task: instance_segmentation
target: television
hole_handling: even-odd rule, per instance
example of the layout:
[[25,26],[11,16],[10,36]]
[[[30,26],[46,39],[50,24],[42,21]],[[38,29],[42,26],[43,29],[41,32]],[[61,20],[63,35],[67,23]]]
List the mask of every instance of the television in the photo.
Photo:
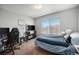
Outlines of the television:
[[35,26],[33,25],[28,25],[28,30],[35,30]]

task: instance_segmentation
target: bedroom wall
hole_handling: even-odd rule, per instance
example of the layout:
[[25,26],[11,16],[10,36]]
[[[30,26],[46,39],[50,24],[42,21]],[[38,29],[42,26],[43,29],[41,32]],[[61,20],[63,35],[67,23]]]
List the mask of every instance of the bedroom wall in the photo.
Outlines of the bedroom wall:
[[40,34],[40,21],[44,18],[48,18],[49,19],[54,16],[58,16],[60,18],[60,22],[61,26],[60,25],[60,30],[63,31],[67,29],[72,29],[74,31],[78,31],[77,24],[77,7],[74,8],[65,10],[58,12],[57,12],[47,15],[36,18],[35,17],[35,22],[37,33],[38,34]]
[[79,31],[79,7],[78,9],[78,33]]
[[78,24],[77,23],[78,26],[78,33],[79,31],[79,5],[77,9],[78,13],[78,22],[77,20]]
[[29,18],[29,17],[16,14],[9,11],[5,10],[1,8],[0,9],[0,27],[9,27],[10,29],[14,27],[17,27],[19,29],[20,33],[21,36],[23,34],[23,30],[24,28],[22,26],[18,25],[18,19],[20,19],[20,17],[24,20],[26,24],[31,25],[35,24],[34,23],[33,19]]

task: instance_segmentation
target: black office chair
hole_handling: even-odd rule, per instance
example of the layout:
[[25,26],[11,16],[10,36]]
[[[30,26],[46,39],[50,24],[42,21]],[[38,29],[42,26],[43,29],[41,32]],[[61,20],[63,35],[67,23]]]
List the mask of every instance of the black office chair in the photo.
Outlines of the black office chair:
[[14,45],[19,42],[19,30],[17,28],[13,28],[11,32],[10,33],[11,44],[12,42],[13,44]]
[[19,30],[17,28],[13,28],[10,33],[10,37],[9,40],[8,40],[13,53],[14,54],[15,45],[18,43],[19,43]]

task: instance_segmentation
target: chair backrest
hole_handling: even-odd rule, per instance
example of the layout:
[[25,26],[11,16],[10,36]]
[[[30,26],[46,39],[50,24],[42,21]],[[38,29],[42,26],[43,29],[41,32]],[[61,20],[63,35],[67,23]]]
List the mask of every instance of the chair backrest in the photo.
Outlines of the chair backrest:
[[13,28],[10,33],[10,41],[13,45],[14,42],[14,44],[18,43],[19,39],[19,30],[17,28]]

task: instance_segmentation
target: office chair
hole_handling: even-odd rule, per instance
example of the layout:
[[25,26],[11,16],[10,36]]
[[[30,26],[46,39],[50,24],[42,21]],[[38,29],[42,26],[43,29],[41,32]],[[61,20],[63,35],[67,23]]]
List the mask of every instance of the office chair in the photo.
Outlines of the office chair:
[[9,42],[11,49],[13,53],[14,54],[15,54],[14,50],[16,47],[15,46],[18,42],[19,44],[19,30],[17,28],[13,28],[10,33],[10,37]]

